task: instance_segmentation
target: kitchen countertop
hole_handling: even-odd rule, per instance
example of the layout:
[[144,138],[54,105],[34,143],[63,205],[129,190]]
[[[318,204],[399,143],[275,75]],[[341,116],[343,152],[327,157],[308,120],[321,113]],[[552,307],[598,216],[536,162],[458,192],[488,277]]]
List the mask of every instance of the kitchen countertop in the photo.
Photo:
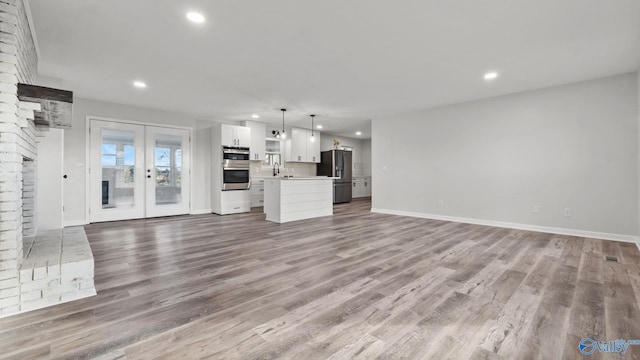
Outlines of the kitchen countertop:
[[296,180],[312,180],[331,179],[339,179],[338,177],[316,176],[295,176],[291,177],[279,176],[255,176],[251,178],[260,179],[275,179]]
[[291,177],[275,177],[275,179],[290,180],[321,180],[328,179],[326,180],[340,179],[337,177],[317,176],[302,176],[298,177],[295,176]]

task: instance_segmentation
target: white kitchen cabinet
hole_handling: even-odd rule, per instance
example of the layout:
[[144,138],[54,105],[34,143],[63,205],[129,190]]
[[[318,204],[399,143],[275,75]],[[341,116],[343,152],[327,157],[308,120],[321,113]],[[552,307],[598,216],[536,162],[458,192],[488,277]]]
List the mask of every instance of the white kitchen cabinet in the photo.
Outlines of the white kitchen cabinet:
[[356,177],[358,178],[353,178],[352,183],[352,198],[371,197],[371,186],[370,177]]
[[266,124],[252,121],[244,121],[244,126],[250,128],[250,160],[257,160],[264,161],[265,159],[266,147],[265,149],[266,128]]
[[235,126],[227,124],[216,124],[211,127],[211,208],[213,213],[223,215],[245,212],[249,212],[251,207],[251,192],[249,189],[245,190],[223,191],[224,171],[221,165],[223,160],[223,146],[241,146],[248,147],[243,141],[244,134],[250,134],[250,129],[239,126]]
[[365,196],[364,179],[360,178],[354,178],[352,181],[352,198],[360,198]]
[[311,130],[296,128],[292,128],[291,131],[290,138],[287,139],[285,160],[291,162],[305,162],[320,163],[320,132],[314,130],[314,141],[311,140]]
[[308,141],[307,146],[307,162],[320,163],[320,132],[314,131],[313,141],[312,142],[311,132],[309,129],[307,132],[307,137]]
[[252,178],[251,183],[251,207],[260,207],[264,206],[264,184],[265,178]]
[[371,178],[369,177],[365,177],[364,182],[364,186],[365,196],[367,197],[371,197],[372,192],[371,191]]
[[292,127],[290,137],[287,141],[288,147],[287,161],[298,162],[306,162],[306,156],[307,158],[306,149],[307,146],[306,141],[306,130]]
[[225,146],[250,147],[251,143],[251,129],[248,127],[225,124],[221,124],[221,129],[222,145]]

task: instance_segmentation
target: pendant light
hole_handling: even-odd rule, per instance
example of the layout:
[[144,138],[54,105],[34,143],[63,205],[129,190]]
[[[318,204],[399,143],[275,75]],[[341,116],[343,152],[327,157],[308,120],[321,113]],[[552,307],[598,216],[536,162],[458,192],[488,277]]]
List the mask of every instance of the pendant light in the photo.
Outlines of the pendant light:
[[287,110],[288,109],[283,108],[281,109],[282,113],[282,119],[283,117],[282,125],[281,138],[284,139],[286,138],[285,127],[284,119],[284,115]]
[[315,142],[314,129],[314,119],[315,115],[313,114],[310,115],[312,124],[311,125],[311,129],[312,131],[310,140],[311,142]]

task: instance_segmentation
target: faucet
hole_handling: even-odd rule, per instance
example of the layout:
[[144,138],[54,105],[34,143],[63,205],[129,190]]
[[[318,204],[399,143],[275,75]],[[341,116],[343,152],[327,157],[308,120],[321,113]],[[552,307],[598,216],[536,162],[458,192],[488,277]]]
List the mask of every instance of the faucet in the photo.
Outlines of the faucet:
[[273,172],[273,176],[276,176],[280,172],[279,168],[279,164],[276,162],[274,162]]

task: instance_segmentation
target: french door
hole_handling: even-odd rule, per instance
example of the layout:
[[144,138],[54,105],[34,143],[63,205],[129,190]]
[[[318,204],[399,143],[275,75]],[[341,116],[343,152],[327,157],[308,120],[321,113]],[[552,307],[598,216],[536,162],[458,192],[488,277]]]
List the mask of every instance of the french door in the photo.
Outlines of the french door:
[[90,198],[90,222],[97,222],[185,214],[189,213],[189,173],[190,156],[189,131],[187,130],[95,120],[90,121],[90,184],[89,188]]

